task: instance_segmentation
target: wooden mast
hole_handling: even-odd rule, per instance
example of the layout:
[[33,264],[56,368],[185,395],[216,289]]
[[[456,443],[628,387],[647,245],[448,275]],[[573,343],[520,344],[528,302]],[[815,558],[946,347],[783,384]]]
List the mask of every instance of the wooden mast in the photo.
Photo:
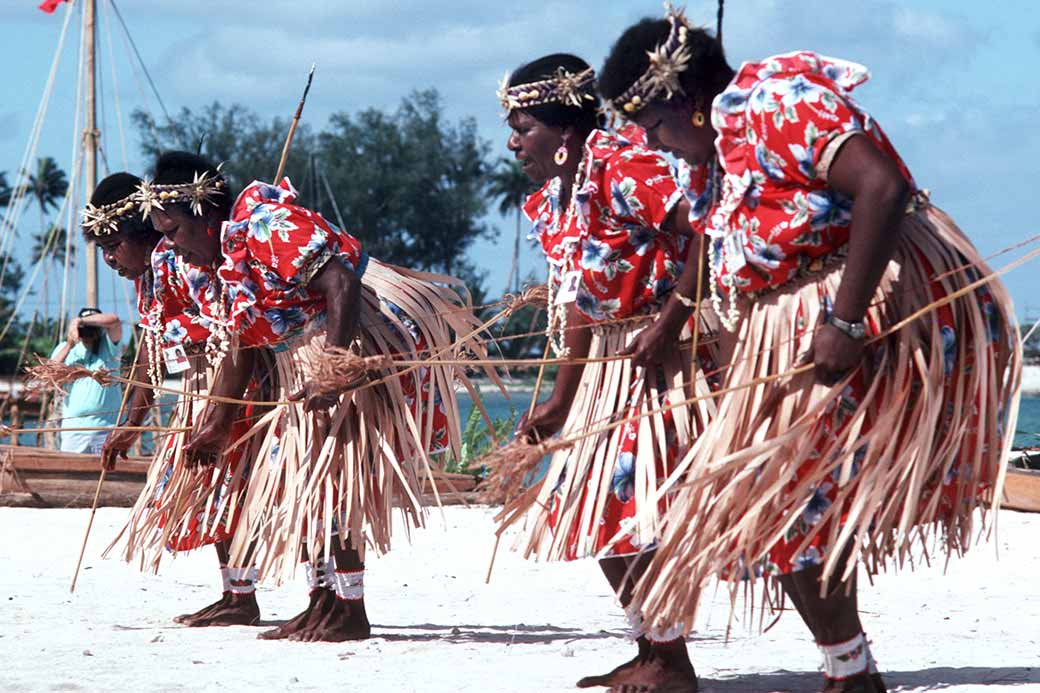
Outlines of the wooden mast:
[[[85,71],[86,87],[86,114],[82,145],[84,149],[85,181],[85,188],[87,199],[92,194],[97,183],[97,150],[99,133],[96,127],[96,51],[95,47],[96,29],[96,0],[84,0],[83,10]],[[94,242],[86,241],[86,306],[98,308],[97,283],[97,256]]]

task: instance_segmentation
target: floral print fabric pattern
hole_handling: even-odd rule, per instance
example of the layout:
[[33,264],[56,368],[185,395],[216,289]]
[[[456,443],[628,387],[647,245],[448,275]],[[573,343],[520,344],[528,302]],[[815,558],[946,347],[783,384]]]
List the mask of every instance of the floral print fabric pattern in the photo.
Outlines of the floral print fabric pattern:
[[594,130],[586,140],[579,188],[573,191],[575,213],[571,216],[561,204],[561,179],[553,179],[527,199],[523,209],[534,225],[532,234],[540,241],[555,281],[570,270],[581,270],[582,277],[577,296],[577,308],[594,323],[656,310],[681,274],[686,238],[659,230],[684,193],[676,183],[669,165],[661,155],[646,148],[645,132],[633,124],[617,132]]
[[[204,344],[210,334],[210,318],[198,307],[216,300],[212,287],[213,270],[188,264],[175,254],[172,244],[163,239],[151,255],[151,270],[135,282],[142,327],[149,330],[158,330],[166,346]],[[158,324],[153,325],[157,316]]]
[[229,329],[239,333],[242,343],[250,346],[277,344],[324,314],[324,300],[310,291],[306,286],[332,257],[360,276],[364,271],[367,258],[358,240],[329,222],[319,214],[295,204],[297,193],[287,178],[278,186],[256,181],[249,185],[236,200],[230,218],[222,230],[223,263],[217,272],[227,291]]
[[[849,92],[870,77],[863,66],[802,51],[743,65],[730,85],[714,101],[711,120],[718,134],[716,147],[724,175],[719,203],[710,214],[705,230],[715,242],[715,272],[721,287],[731,283],[737,291],[757,291],[781,286],[814,261],[843,247],[848,241],[852,207],[851,199],[829,188],[821,172],[821,160],[830,142],[847,133],[862,133],[898,165],[905,178],[913,185],[912,176],[877,123],[851,99]],[[736,234],[744,258],[727,258],[721,239]]]

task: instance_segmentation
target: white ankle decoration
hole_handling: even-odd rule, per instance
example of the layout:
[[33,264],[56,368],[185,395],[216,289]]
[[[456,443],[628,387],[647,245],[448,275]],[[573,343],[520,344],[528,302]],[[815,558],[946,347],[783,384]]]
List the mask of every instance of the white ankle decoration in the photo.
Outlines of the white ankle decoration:
[[330,558],[328,563],[322,559],[307,563],[307,588],[311,591],[332,587],[330,583],[329,576],[330,567],[336,559]]
[[220,570],[222,583],[222,592],[226,593],[231,591],[231,587],[229,575],[227,566],[221,566]]
[[364,585],[363,587],[364,569],[355,571],[343,571],[337,570],[334,572],[335,590],[337,595],[341,600],[352,601],[359,601],[363,599],[364,595]]
[[825,674],[828,678],[839,680],[846,679],[866,672],[868,668],[868,646],[864,634],[860,634],[845,642],[829,645],[819,645],[820,649],[824,656],[824,666]]
[[[874,674],[878,673],[877,664],[870,648],[870,642],[868,639],[865,644],[865,650],[867,661],[867,672],[870,674]],[[865,640],[866,638],[865,632],[863,636]]]
[[652,629],[646,632],[647,637],[650,642],[658,644],[673,642],[683,637],[683,630],[681,626],[676,625],[665,629]]
[[641,612],[636,606],[631,604],[624,608],[626,618],[629,624],[629,637],[633,640],[637,640],[646,634],[644,622]]
[[228,576],[230,587],[230,591],[234,594],[240,595],[253,594],[255,591],[255,582],[258,576],[258,569],[255,566],[246,568],[228,568]]

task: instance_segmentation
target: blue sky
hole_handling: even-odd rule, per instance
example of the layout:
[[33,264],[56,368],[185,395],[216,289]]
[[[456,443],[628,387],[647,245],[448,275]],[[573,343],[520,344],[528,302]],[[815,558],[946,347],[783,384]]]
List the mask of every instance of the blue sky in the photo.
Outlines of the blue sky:
[[[657,0],[499,3],[471,0],[431,3],[414,0],[270,0],[262,4],[209,0],[116,0],[171,111],[212,102],[240,103],[266,116],[291,115],[311,61],[319,66],[304,118],[317,129],[332,112],[370,107],[393,108],[409,91],[433,86],[441,91],[450,117],[474,116],[497,155],[505,155],[505,132],[493,92],[503,72],[534,57],[557,51],[575,52],[599,67],[613,40],[634,20],[663,11]],[[724,41],[732,64],[790,50],[807,49],[864,63],[874,76],[855,96],[880,120],[922,186],[932,191],[934,201],[951,213],[986,255],[1040,232],[1032,216],[1033,179],[1040,159],[1040,91],[1033,82],[1040,59],[1040,16],[1028,0],[993,2],[850,0],[732,0],[727,5]],[[6,0],[0,5],[6,96],[0,103],[0,167],[12,179],[22,157],[61,26],[63,9],[51,17],[35,10],[36,0]],[[110,34],[105,24],[107,0],[100,0],[105,149],[113,171],[124,167],[116,114],[116,95],[124,116],[135,107],[159,108],[140,86],[112,17]],[[71,167],[76,34],[71,34],[38,151]],[[470,256],[495,279],[506,275],[514,222],[491,217],[502,232],[498,240],[479,243]],[[1032,264],[1007,276],[1019,313],[1040,317],[1040,274]],[[119,282],[102,269],[102,305],[129,316]],[[694,21],[714,26],[715,2],[689,2],[687,14]],[[133,134],[127,131],[127,166],[134,172],[144,168]],[[522,273],[542,271],[538,253],[528,250],[522,260]],[[27,246],[37,214],[30,210],[22,226],[19,247]],[[1010,261],[1011,255],[993,259],[995,267]]]

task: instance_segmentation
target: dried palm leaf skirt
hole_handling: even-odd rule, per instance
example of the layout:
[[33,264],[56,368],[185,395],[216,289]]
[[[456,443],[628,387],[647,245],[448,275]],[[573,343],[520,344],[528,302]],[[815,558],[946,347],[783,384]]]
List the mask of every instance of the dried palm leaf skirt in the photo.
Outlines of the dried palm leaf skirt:
[[[695,380],[690,380],[690,359],[676,352],[660,367],[647,371],[633,367],[630,358],[586,363],[578,389],[560,436],[562,440],[696,396],[707,397],[699,402],[636,419],[553,453],[543,480],[508,500],[498,517],[500,534],[512,524],[524,520],[515,548],[540,560],[571,560],[601,554],[617,556],[636,554],[652,545],[658,535],[658,513],[639,511],[651,506],[666,507],[668,503],[653,500],[657,487],[713,414],[714,402],[708,397],[709,387],[700,366],[694,368]],[[641,321],[594,327],[589,354],[590,359],[616,356],[650,323]],[[715,346],[704,344],[699,350],[702,363]]]
[[[718,401],[718,412],[662,488],[677,492],[665,521],[656,559],[641,582],[637,596],[646,617],[657,627],[691,627],[703,585],[712,575],[764,580],[811,565],[823,565],[824,577],[834,574],[844,549],[852,553],[843,577],[850,575],[861,558],[870,572],[907,562],[915,548],[931,552],[936,541],[945,555],[963,553],[977,536],[972,513],[985,499],[999,500],[1006,456],[1015,428],[1021,365],[1020,344],[1011,301],[1003,284],[996,279],[918,317],[867,349],[869,366],[859,369],[833,388],[816,384],[811,372],[725,392]],[[929,305],[990,274],[989,269],[950,218],[932,206],[905,216],[896,252],[881,281],[866,320],[876,335]],[[724,389],[796,368],[840,283],[844,262],[813,277],[789,284],[743,305],[738,334],[722,333],[722,358],[729,366]],[[734,600],[742,582],[730,582]]]
[[[190,435],[186,430],[162,434],[158,442],[145,485],[121,533],[106,551],[111,552],[125,536],[124,558],[128,561],[139,560],[153,570],[157,570],[164,548],[174,551],[183,551],[230,539],[235,530],[238,514],[229,510],[236,506],[235,499],[244,492],[250,457],[244,444],[230,446],[214,466],[186,467],[183,449]],[[193,395],[205,396],[213,374],[203,358],[197,358],[193,367],[182,380],[182,388],[192,395],[180,395],[168,425],[172,428],[192,428],[200,419],[207,403],[205,399]],[[231,441],[237,441],[249,428],[246,419],[240,419],[232,426]]]
[[[344,394],[336,407],[324,414],[306,414],[301,405],[280,406],[261,416],[248,435],[259,443],[247,493],[241,500],[241,526],[231,545],[231,561],[247,556],[255,544],[254,559],[262,577],[278,579],[297,566],[307,550],[311,556],[330,553],[334,541],[348,542],[362,552],[367,545],[382,553],[390,549],[393,505],[397,504],[409,527],[424,524],[423,482],[433,486],[433,451],[461,448],[459,411],[454,389],[459,381],[471,388],[463,368],[455,365],[431,365],[415,369],[396,367],[382,370],[374,382]],[[390,355],[405,359],[424,358],[449,346],[442,358],[453,358],[464,352],[486,357],[482,344],[471,337],[452,348],[454,341],[470,334],[479,324],[449,277],[414,272],[371,261],[363,277],[361,328],[352,348],[361,356]],[[299,337],[272,354],[273,400],[284,400],[304,386],[323,357],[326,331],[318,329]]]

